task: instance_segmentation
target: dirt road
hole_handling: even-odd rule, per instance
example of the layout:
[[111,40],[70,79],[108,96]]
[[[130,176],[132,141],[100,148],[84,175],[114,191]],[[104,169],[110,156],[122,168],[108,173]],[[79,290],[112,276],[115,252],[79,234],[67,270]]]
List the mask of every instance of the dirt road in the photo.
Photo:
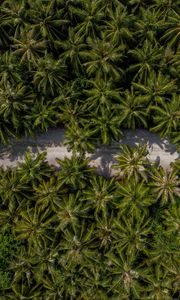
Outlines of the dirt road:
[[[130,130],[124,130],[124,136],[118,143],[116,142],[111,146],[102,146],[96,150],[94,154],[87,154],[91,159],[90,165],[96,166],[98,173],[107,176],[113,175],[115,171],[112,171],[111,166],[115,161],[114,157],[119,151],[119,145],[123,144],[127,144],[133,146],[139,143],[143,144],[147,143],[148,148],[149,152],[149,158],[152,162],[157,161],[165,168],[169,168],[170,163],[180,156],[176,150],[176,146],[169,143],[167,139],[162,139],[156,134],[151,133],[146,130],[141,130],[139,129],[134,131]],[[0,166],[4,166],[4,167],[17,165],[18,161],[23,161],[25,152],[28,146],[35,156],[37,152],[47,151],[47,160],[50,164],[57,165],[55,158],[71,157],[71,152],[66,151],[68,150],[63,145],[64,133],[64,129],[49,129],[47,133],[39,134],[34,139],[30,138],[24,137],[19,140],[12,139],[8,146],[0,146]]]

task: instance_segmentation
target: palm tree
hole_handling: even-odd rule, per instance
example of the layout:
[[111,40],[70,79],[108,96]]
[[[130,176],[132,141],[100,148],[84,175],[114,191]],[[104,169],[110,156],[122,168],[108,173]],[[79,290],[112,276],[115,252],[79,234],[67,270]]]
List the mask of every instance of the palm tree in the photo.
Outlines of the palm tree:
[[159,66],[160,62],[162,58],[162,51],[163,47],[161,47],[157,44],[153,45],[150,41],[146,39],[141,47],[129,50],[128,53],[132,58],[134,62],[131,63],[127,71],[131,73],[131,72],[134,73],[135,72],[133,79],[133,80],[137,80],[142,83],[146,84],[150,76],[151,72],[157,68],[157,64]]
[[86,265],[88,261],[97,260],[96,253],[93,249],[95,246],[94,241],[96,237],[94,235],[94,224],[89,224],[83,219],[81,223],[73,228],[65,228],[63,231],[61,243],[59,245],[60,256],[59,263],[63,266],[71,267],[78,266],[78,267]]
[[121,251],[122,253],[126,253],[127,256],[132,254],[133,253],[135,254],[140,251],[146,253],[148,252],[148,240],[151,234],[152,220],[149,218],[144,214],[142,214],[140,219],[133,216],[129,218],[123,215],[120,218],[114,219],[113,230],[116,234],[118,236],[117,243],[118,251]]
[[94,168],[87,166],[90,161],[90,159],[80,155],[79,156],[75,155],[72,155],[72,156],[69,160],[66,156],[63,160],[57,158],[56,160],[60,166],[60,169],[57,174],[58,180],[61,184],[64,184],[69,186],[73,188],[74,189],[83,189],[87,184],[87,183],[92,176]]
[[62,13],[60,9],[58,9],[58,3],[56,3],[56,1],[47,2],[41,1],[34,1],[31,5],[31,11],[30,9],[32,27],[35,34],[37,34],[42,38],[46,40],[51,43],[54,43],[55,40],[59,40],[62,36],[62,32],[63,26],[67,25],[70,21],[66,19],[64,19]]
[[170,276],[167,274],[157,266],[158,267],[153,268],[152,266],[151,271],[151,275],[147,277],[148,279],[148,285],[147,290],[148,288],[147,298],[154,300],[165,300],[163,299],[169,300],[174,299],[171,297],[172,293],[171,294],[172,287],[172,283],[173,279],[172,275]]
[[39,59],[37,64],[37,68],[34,72],[33,81],[34,86],[37,87],[38,91],[45,95],[51,94],[49,95],[53,96],[58,93],[61,89],[65,81],[66,75],[66,66],[65,66],[63,61],[61,60],[55,60],[51,55],[47,54],[45,56]]
[[120,296],[122,293],[123,297],[126,292],[126,297],[120,299],[128,299],[132,298],[137,299],[141,299],[141,293],[143,290],[143,283],[145,283],[145,279],[147,274],[147,270],[139,268],[141,267],[136,264],[136,258],[134,254],[129,255],[127,256],[121,252],[117,246],[106,254],[107,258],[107,271],[109,276],[111,280],[111,284],[109,290],[113,292],[113,294]]
[[139,95],[136,96],[132,88],[131,91],[127,90],[123,93],[118,105],[117,106],[117,110],[119,118],[121,122],[121,125],[126,128],[130,128],[134,130],[139,127],[143,127],[147,128],[147,119],[148,117],[146,103],[146,97]]
[[85,152],[93,152],[95,148],[95,140],[94,135],[97,131],[96,128],[90,128],[87,123],[87,125],[83,123],[83,127],[78,124],[76,120],[72,120],[71,123],[66,126],[67,130],[66,129],[65,136],[64,145],[67,146],[68,151],[72,151],[74,155],[77,153],[81,155],[85,155]]
[[52,226],[52,222],[54,221],[54,217],[49,209],[47,209],[43,211],[38,208],[35,205],[35,208],[28,208],[24,211],[21,212],[19,219],[16,223],[14,230],[16,234],[18,239],[27,241],[27,246],[28,254],[32,254],[31,255],[36,252],[37,247],[39,249],[44,248],[53,241],[53,239],[51,235],[54,230]]
[[133,178],[134,178],[138,181],[139,178],[143,178],[143,179],[147,180],[146,169],[146,165],[150,163],[149,162],[146,156],[147,156],[148,152],[146,144],[144,145],[139,145],[135,147],[131,147],[127,145],[122,145],[121,148],[121,152],[120,154],[116,156],[117,163],[113,165],[113,168],[118,169],[118,170],[123,177],[128,179]]
[[180,125],[179,127],[180,121],[180,98],[178,94],[173,94],[171,101],[166,102],[162,102],[161,106],[151,106],[152,111],[155,113],[153,119],[155,124],[156,125],[150,129],[154,132],[159,132],[161,137],[164,137],[171,136],[171,133],[180,131]]
[[121,121],[119,118],[113,111],[109,113],[108,111],[105,111],[100,114],[96,116],[93,116],[95,115],[91,113],[90,116],[91,121],[89,122],[89,126],[99,139],[102,144],[109,144],[111,143],[113,139],[117,141],[119,141],[120,137],[122,136],[122,132],[120,128]]
[[147,83],[143,84],[141,83],[137,83],[133,82],[132,85],[134,86],[135,90],[137,90],[143,94],[144,95],[146,95],[148,101],[153,104],[158,104],[156,105],[163,103],[164,98],[168,98],[172,93],[177,91],[176,79],[172,80],[166,75],[164,75],[160,72],[157,73],[152,71],[149,78],[148,77]]
[[94,213],[96,217],[100,212],[105,213],[106,213],[111,205],[111,202],[113,198],[113,193],[115,189],[114,178],[112,178],[108,180],[101,176],[95,176],[95,174],[91,180],[90,178],[89,184],[89,188],[88,186],[86,190],[84,190],[83,195],[81,200],[85,201],[84,202],[89,208],[94,210]]
[[44,179],[50,177],[54,168],[49,166],[47,162],[45,162],[46,154],[46,152],[44,152],[38,153],[36,157],[33,157],[33,156],[30,149],[27,149],[27,150],[24,157],[24,162],[19,162],[17,172],[21,182],[25,181],[26,182],[30,184],[36,185]]
[[37,66],[37,64],[39,57],[45,53],[46,43],[47,42],[43,39],[39,39],[38,41],[32,29],[26,29],[18,39],[14,38],[13,39],[13,43],[12,47],[14,50],[14,55],[16,55],[20,57],[20,61],[22,65],[23,63],[27,64],[29,70],[32,70],[33,67]]
[[180,49],[179,46],[179,40],[180,30],[179,32],[180,17],[177,10],[172,9],[170,10],[168,15],[167,20],[164,24],[164,26],[166,30],[164,34],[161,38],[161,40],[163,40],[169,45],[167,46],[173,47],[176,51]]
[[34,132],[38,129],[42,131],[47,131],[50,126],[54,126],[57,124],[58,120],[58,115],[56,111],[56,107],[49,101],[47,103],[42,95],[41,99],[37,100],[29,111],[30,111],[30,113],[26,115],[22,119],[24,127],[25,134],[33,136]]
[[76,74],[83,72],[82,61],[84,57],[85,56],[84,51],[87,47],[85,43],[84,42],[83,37],[78,36],[75,32],[75,30],[70,27],[69,26],[68,34],[68,38],[67,40],[59,41],[55,41],[55,45],[56,49],[61,49],[61,51],[59,56],[68,66],[70,63],[70,68],[72,68]]
[[156,201],[150,193],[150,189],[144,181],[136,182],[138,181],[133,178],[130,180],[128,180],[123,183],[121,183],[117,182],[117,190],[115,194],[114,201],[114,203],[115,207],[119,209],[119,214],[120,216],[124,214],[124,215],[128,216],[132,215],[139,219],[143,212],[144,213],[148,215],[148,207],[149,207]]
[[15,84],[11,85],[8,82],[6,86],[0,86],[0,114],[3,118],[5,122],[10,123],[10,124],[9,128],[12,125],[17,134],[20,129],[21,125],[19,121],[22,116],[23,116],[25,112],[33,103],[35,95],[32,91],[32,90],[27,88],[23,83]]
[[132,42],[133,38],[133,35],[131,31],[130,24],[131,24],[133,20],[131,15],[127,14],[126,8],[121,5],[122,4],[118,2],[115,11],[111,10],[113,8],[107,9],[108,19],[105,23],[105,37],[109,42],[118,47],[120,45],[126,45],[131,42]]
[[180,241],[180,233],[179,229],[180,227],[180,207],[177,206],[179,205],[171,205],[169,208],[164,211],[164,218],[163,223],[166,227],[166,232],[167,236],[177,235],[176,236],[178,241],[179,239]]
[[86,216],[88,211],[88,208],[82,206],[80,191],[75,194],[71,194],[60,196],[56,199],[54,201],[53,208],[56,214],[57,218],[57,226],[55,230],[57,232],[61,232],[65,230],[69,226],[75,229],[75,228],[79,223],[79,219],[82,217]]
[[171,170],[170,171],[166,170],[160,166],[160,167],[157,168],[153,167],[151,171],[150,170],[151,181],[148,185],[153,188],[151,190],[156,200],[159,200],[161,205],[163,206],[169,204],[171,201],[173,205],[174,204],[176,203],[176,198],[177,200],[180,195],[180,191],[179,186],[180,182],[179,181],[176,173]]
[[90,76],[94,76],[95,75],[100,77],[104,76],[109,75],[116,80],[120,78],[123,74],[124,73],[120,66],[118,65],[121,63],[123,55],[124,55],[124,46],[120,45],[118,48],[109,42],[106,41],[105,38],[101,39],[95,38],[97,39],[92,39],[88,37],[87,40],[88,46],[90,50],[86,51],[84,51],[84,58],[86,55],[86,62],[83,63],[84,66],[88,75]]
[[82,9],[80,9],[77,13],[80,19],[80,20],[77,25],[76,24],[75,30],[77,33],[77,35],[84,38],[89,37],[95,38],[101,34],[99,34],[100,30],[101,22],[103,18],[104,14],[103,13],[103,8],[100,2],[99,1],[95,1],[87,0],[88,1],[82,3]]
[[[147,38],[152,44],[156,44],[157,42],[157,36],[159,28],[161,28],[161,27],[163,23],[162,15],[161,11],[159,11],[153,8],[146,9],[141,7],[139,10],[139,17],[136,19],[134,29],[135,27],[135,31],[134,38],[139,41],[140,44],[142,44]],[[132,0],[132,2],[136,1],[137,2],[144,2],[148,0]]]
[[0,185],[0,195],[1,203],[4,207],[2,208],[8,208],[10,212],[11,211],[17,209],[19,204],[22,204],[23,199],[30,199],[31,197],[31,189],[29,185],[28,187],[27,181],[23,180],[23,177],[20,181],[20,177],[16,168],[9,168],[1,174]]
[[21,71],[20,67],[19,66],[18,61],[10,51],[6,51],[5,53],[1,55],[0,60],[0,85],[4,85],[6,87],[9,81],[12,84],[14,84],[21,81],[22,79],[20,71]]
[[27,8],[26,6],[27,2],[23,0],[19,0],[21,1],[4,1],[3,5],[1,5],[0,13],[1,17],[1,28],[3,36],[2,39],[4,46],[8,45],[7,44],[6,39],[9,40],[8,36],[7,35],[9,32],[10,37],[13,36],[16,38],[20,36],[21,33],[24,29],[28,20],[27,15]]
[[99,111],[102,113],[106,111],[110,112],[114,103],[119,102],[120,97],[120,93],[119,89],[115,88],[113,83],[111,79],[105,78],[106,79],[101,78],[97,78],[94,80],[88,80],[89,88],[84,90],[85,96],[86,94],[86,98],[84,102],[84,107],[85,109],[90,111],[94,110],[98,115]]

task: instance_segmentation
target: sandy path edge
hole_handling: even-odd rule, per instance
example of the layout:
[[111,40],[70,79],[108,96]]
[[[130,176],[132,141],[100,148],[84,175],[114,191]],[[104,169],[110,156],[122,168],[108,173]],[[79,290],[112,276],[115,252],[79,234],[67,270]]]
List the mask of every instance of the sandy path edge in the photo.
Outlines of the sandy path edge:
[[[115,160],[114,156],[119,152],[119,145],[123,144],[127,144],[131,146],[147,143],[149,153],[148,158],[153,162],[158,161],[164,168],[168,169],[171,162],[180,157],[180,156],[176,149],[176,146],[169,143],[168,139],[161,139],[158,135],[143,129],[138,129],[134,131],[132,130],[125,130],[123,138],[119,142],[115,142],[110,146],[102,146],[96,150],[93,154],[86,154],[91,160],[90,165],[95,166],[98,173],[108,177],[113,175],[116,173],[111,167]],[[63,159],[65,157],[71,157],[71,152],[68,152],[66,147],[63,146],[64,135],[65,129],[56,128],[54,129],[49,129],[47,133],[38,134],[34,139],[32,138],[23,137],[19,140],[12,139],[9,145],[5,146],[0,146],[0,166],[3,166],[5,168],[9,166],[16,166],[19,161],[23,161],[25,152],[28,146],[35,156],[38,152],[47,151],[47,160],[49,164],[57,165],[55,158]]]

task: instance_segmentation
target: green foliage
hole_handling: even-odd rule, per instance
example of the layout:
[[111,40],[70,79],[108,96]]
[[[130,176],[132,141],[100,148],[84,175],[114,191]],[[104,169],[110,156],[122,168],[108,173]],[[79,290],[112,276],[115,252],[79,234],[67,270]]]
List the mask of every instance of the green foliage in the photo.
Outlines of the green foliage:
[[[88,166],[89,160],[81,156],[74,155],[71,159],[57,160],[61,168],[55,171],[49,166],[44,164],[45,155],[32,158],[29,151],[26,155],[26,162],[20,164],[12,170],[1,170],[0,177],[1,192],[0,197],[0,295],[2,299],[73,299],[93,299],[97,300],[112,299],[179,299],[179,261],[180,239],[179,233],[180,223],[179,200],[179,175],[178,160],[172,165],[172,169],[167,173],[161,167],[156,167],[146,158],[147,152],[145,145],[134,148],[124,147],[118,157],[119,161],[116,167],[119,173],[123,172],[123,177],[105,179],[95,174],[93,169]],[[125,153],[132,158],[136,158],[131,165],[132,171],[126,171]]]
[[[67,138],[67,146],[76,152],[79,147],[80,152],[93,151],[95,144],[99,143],[107,144],[121,136],[122,129],[143,127],[159,132],[161,136],[170,137],[173,143],[180,144],[179,133],[179,118],[174,122],[168,115],[179,109],[179,37],[179,1],[157,0],[148,1],[144,0],[121,1],[117,0],[102,1],[78,0],[74,1],[54,0],[39,0],[35,1],[29,0],[14,1],[2,0],[0,11],[0,143],[7,143],[10,137],[14,135],[32,135],[37,131],[46,131],[50,127],[59,125],[68,129]],[[82,132],[87,132],[86,137]]]
[[163,0],[94,0],[2,0],[0,7],[0,143],[7,143],[11,136],[33,135],[38,131],[47,131],[49,127],[60,126],[66,128],[65,146],[73,153],[71,159],[57,160],[58,170],[46,163],[46,153],[38,154],[36,159],[28,149],[24,161],[14,169],[0,170],[0,299],[67,300],[176,300],[180,298],[179,262],[180,258],[180,220],[179,205],[180,193],[179,186],[180,168],[178,158],[168,171],[152,164],[148,161],[146,145],[133,148],[124,145],[118,155],[114,167],[117,171],[117,177],[109,179],[95,175],[93,168],[89,167],[89,159],[85,158],[86,152],[92,152],[98,144],[110,144],[121,137],[124,129],[146,128],[169,138],[180,147],[180,103],[179,94],[180,78],[179,1]]

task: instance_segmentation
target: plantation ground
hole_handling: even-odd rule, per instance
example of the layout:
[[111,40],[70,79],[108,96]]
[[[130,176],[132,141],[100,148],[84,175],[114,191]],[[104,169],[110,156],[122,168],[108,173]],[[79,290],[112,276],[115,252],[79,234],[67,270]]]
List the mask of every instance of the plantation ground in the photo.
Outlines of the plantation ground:
[[[96,150],[94,154],[87,154],[91,159],[91,165],[97,168],[98,173],[108,177],[115,174],[115,171],[111,169],[111,165],[116,161],[114,157],[119,151],[119,145],[123,144],[127,144],[133,146],[139,143],[143,144],[147,143],[148,148],[149,152],[149,157],[150,161],[155,162],[159,162],[164,168],[168,168],[171,162],[178,158],[179,154],[176,150],[176,146],[169,143],[169,141],[165,139],[160,139],[160,137],[156,134],[151,133],[146,130],[139,129],[134,131],[130,130],[124,130],[124,136],[119,142],[114,144],[110,146],[102,146]],[[19,161],[23,161],[25,151],[29,146],[35,156],[38,151],[42,152],[43,151],[47,151],[47,160],[50,164],[57,165],[55,158],[63,159],[66,155],[66,157],[71,157],[71,152],[68,152],[66,147],[63,146],[64,134],[64,129],[56,129],[49,129],[47,133],[39,134],[34,138],[30,138],[24,137],[19,140],[12,139],[9,145],[0,147],[0,165],[5,167],[10,166],[16,166]]]

